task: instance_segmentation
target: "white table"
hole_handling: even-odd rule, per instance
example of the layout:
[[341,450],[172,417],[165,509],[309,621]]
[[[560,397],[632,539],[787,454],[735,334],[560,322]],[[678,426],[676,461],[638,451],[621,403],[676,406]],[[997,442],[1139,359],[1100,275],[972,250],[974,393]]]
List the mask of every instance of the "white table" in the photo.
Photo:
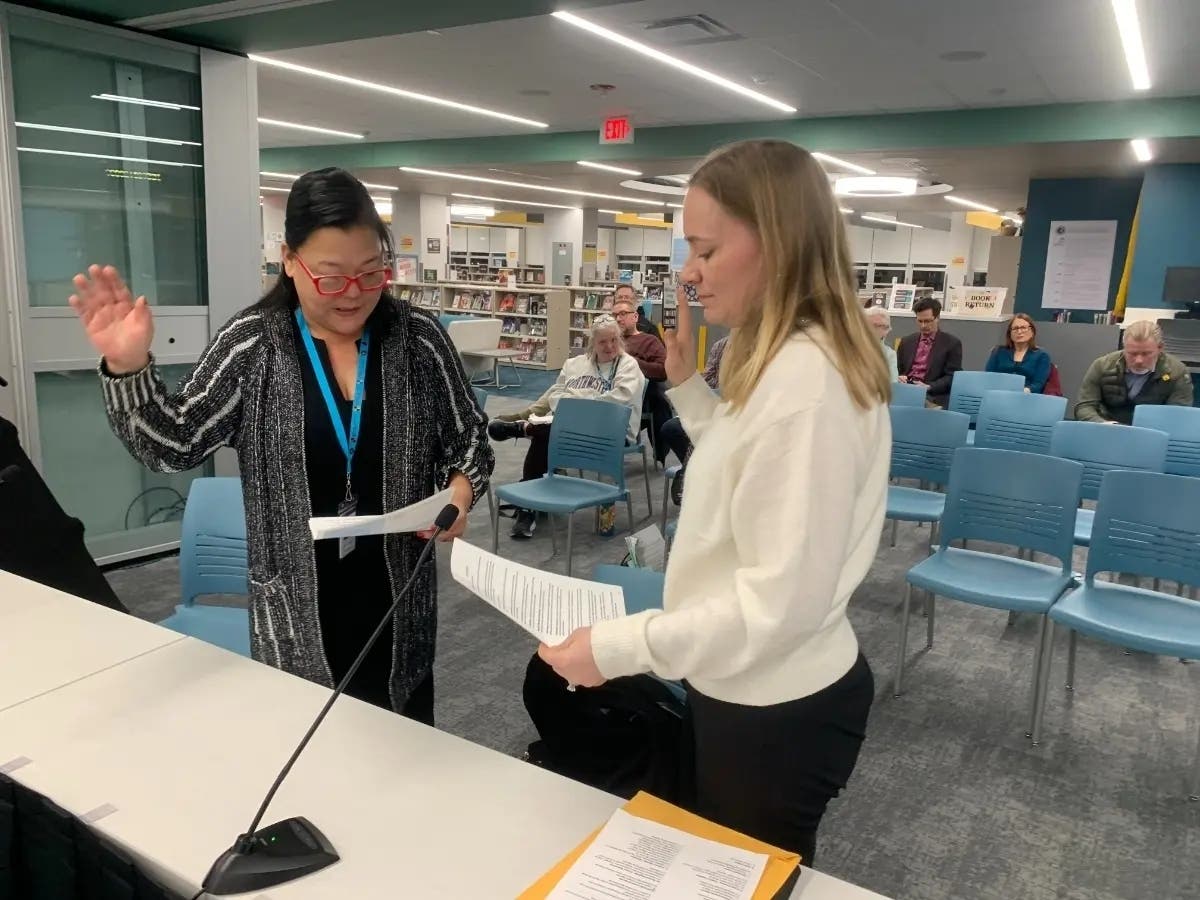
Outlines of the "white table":
[[[493,379],[492,383],[483,383],[477,385],[502,389],[508,387],[519,386],[523,383],[519,370],[513,361],[525,351],[515,348],[497,348],[495,349],[465,350],[458,351],[463,356],[492,360]],[[517,385],[503,385],[500,381],[499,363],[503,360],[507,360],[517,379]]]
[[[182,640],[183,636],[130,616],[0,570],[0,710],[16,705],[157,648]],[[13,758],[0,753],[0,766]]]
[[[22,756],[31,760],[10,776],[79,817],[112,806],[91,826],[137,859],[152,877],[190,897],[213,860],[246,827],[268,785],[329,692],[320,687],[195,640],[172,638],[166,643],[0,712],[0,762]],[[350,698],[341,699],[263,818],[265,823],[304,814],[324,832],[340,853],[342,862],[294,883],[243,896],[250,900],[419,897],[482,900],[514,897],[610,816],[622,800]],[[806,869],[792,897],[804,900],[879,900],[878,896]],[[91,618],[90,604],[69,597],[56,611],[60,621]],[[6,634],[15,614],[0,606],[0,627]],[[11,667],[0,662],[0,684]]]

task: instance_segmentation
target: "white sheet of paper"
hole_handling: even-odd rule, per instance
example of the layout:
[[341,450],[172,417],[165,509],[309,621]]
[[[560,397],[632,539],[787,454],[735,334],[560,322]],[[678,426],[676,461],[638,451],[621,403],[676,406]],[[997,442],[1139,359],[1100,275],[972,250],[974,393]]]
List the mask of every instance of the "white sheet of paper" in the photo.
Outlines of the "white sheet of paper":
[[483,550],[457,538],[453,544],[451,556],[451,574],[454,579],[539,640],[549,645],[559,644],[576,628],[588,626],[599,620],[623,617],[626,609],[621,587],[554,574],[512,562]]
[[664,572],[666,561],[666,545],[664,537],[656,525],[651,525],[626,538],[627,547],[630,541],[636,540],[636,545],[633,549],[636,554],[637,566],[659,572]]
[[314,540],[355,536],[362,536],[420,531],[430,528],[438,514],[452,499],[452,490],[446,489],[437,494],[401,509],[380,515],[310,518],[309,525]]
[[767,856],[716,842],[618,810],[548,896],[547,900],[750,900],[761,879],[768,861]]

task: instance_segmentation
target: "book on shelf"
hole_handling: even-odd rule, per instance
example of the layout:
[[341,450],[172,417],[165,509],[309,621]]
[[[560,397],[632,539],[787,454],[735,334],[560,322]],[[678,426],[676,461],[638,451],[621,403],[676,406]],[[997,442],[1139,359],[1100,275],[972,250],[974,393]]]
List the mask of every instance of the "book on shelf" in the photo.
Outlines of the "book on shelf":
[[522,321],[519,327],[519,330],[522,335],[528,335],[532,333],[530,324],[528,322]]
[[522,340],[518,346],[520,353],[517,359],[525,361],[529,361],[531,357],[534,345],[534,342],[527,340]]
[[530,334],[536,336],[546,336],[546,323],[541,321],[536,321],[530,324]]
[[585,307],[586,296],[580,293],[574,293],[572,303],[573,308],[582,309]]
[[602,308],[604,310],[613,310],[614,298],[613,294],[609,293],[604,296]]
[[527,314],[529,311],[529,297],[526,295],[521,295],[517,297],[516,306],[516,312],[523,314]]
[[546,301],[544,297],[537,295],[530,298],[529,305],[529,313],[532,315],[547,315]]
[[503,312],[509,312],[518,311],[516,296],[511,293],[505,293],[500,298],[498,311]]
[[584,339],[583,335],[577,334],[571,338],[571,348],[577,350],[584,350]]
[[589,310],[596,310],[600,308],[600,298],[598,294],[592,293],[588,293],[586,296],[586,301],[585,308]]
[[547,343],[541,342],[534,347],[533,353],[531,361],[539,363],[545,364],[547,360]]
[[587,317],[582,313],[572,313],[571,322],[571,328],[587,328]]
[[509,349],[513,348],[515,342],[510,338],[503,337],[499,340],[498,349]]

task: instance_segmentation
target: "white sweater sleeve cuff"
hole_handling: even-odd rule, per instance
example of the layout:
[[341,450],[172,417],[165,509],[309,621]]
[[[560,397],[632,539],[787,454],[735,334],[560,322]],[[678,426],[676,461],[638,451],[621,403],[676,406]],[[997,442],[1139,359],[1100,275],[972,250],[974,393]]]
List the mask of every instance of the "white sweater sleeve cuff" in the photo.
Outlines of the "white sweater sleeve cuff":
[[680,384],[666,392],[667,396],[680,418],[685,429],[689,434],[698,433],[712,417],[720,401],[718,397],[704,380],[702,374],[697,372]]
[[645,638],[646,624],[652,616],[659,614],[662,610],[648,610],[637,614],[617,619],[599,621],[593,624],[591,633],[592,651],[595,662],[602,675],[607,679],[642,673],[649,671],[649,651]]

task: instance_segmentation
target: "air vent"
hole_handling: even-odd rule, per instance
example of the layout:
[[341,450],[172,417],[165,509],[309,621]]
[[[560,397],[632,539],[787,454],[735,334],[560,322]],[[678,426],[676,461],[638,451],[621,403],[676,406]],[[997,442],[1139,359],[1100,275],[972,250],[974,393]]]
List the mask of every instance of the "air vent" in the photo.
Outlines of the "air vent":
[[653,36],[659,42],[669,43],[678,46],[690,46],[741,40],[742,36],[707,14],[699,13],[688,15],[671,17],[643,23],[644,30],[650,32],[659,32]]

